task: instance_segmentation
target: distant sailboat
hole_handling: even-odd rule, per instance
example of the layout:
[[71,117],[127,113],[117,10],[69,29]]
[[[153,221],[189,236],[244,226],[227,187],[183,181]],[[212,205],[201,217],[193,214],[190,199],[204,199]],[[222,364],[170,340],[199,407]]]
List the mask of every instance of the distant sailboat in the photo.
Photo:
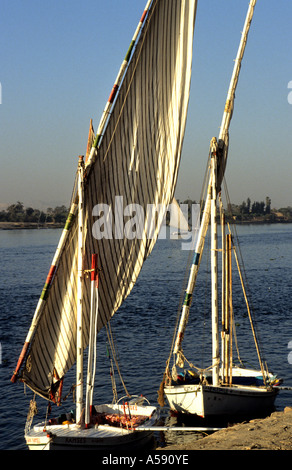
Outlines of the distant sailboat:
[[[63,384],[67,372],[76,362],[76,411],[64,417],[48,420],[31,427],[35,404],[33,400],[25,433],[25,439],[30,449],[82,449],[113,450],[130,448],[147,443],[152,436],[151,427],[158,417],[157,409],[142,398],[128,395],[121,402],[117,399],[111,404],[93,405],[93,391],[96,362],[96,335],[107,324],[133,288],[144,262],[154,248],[165,213],[159,213],[157,222],[147,211],[148,205],[168,207],[173,198],[176,182],[185,128],[190,86],[194,24],[197,0],[149,0],[146,6],[116,80],[95,135],[91,121],[85,162],[80,156],[70,212],[39,301],[20,357],[11,382],[21,381],[50,403],[63,404]],[[126,237],[120,216],[125,207],[131,208],[134,203],[143,209],[146,216],[138,237]],[[88,358],[86,391],[84,395],[83,352],[88,345]],[[99,203],[108,209],[107,214],[101,215]],[[112,231],[101,230],[101,219]]]
[[189,236],[190,234],[190,227],[188,221],[188,217],[182,211],[175,197],[172,203],[173,208],[171,212],[172,215],[170,219],[170,227],[173,229],[178,229],[171,232],[171,238],[179,238],[185,236]]
[[[227,158],[229,135],[229,126],[233,110],[236,87],[244,51],[256,1],[252,0],[249,6],[229,89],[218,141],[215,137],[211,140],[208,164],[209,169],[207,191],[201,223],[180,318],[175,334],[172,348],[159,392],[159,403],[163,406],[165,393],[171,410],[180,414],[196,416],[202,418],[215,419],[227,417],[235,419],[269,413],[273,408],[277,390],[274,386],[278,379],[267,371],[261,358],[248,304],[247,306],[260,364],[259,370],[252,370],[233,366],[232,347],[233,316],[232,303],[231,254],[234,249],[233,240],[230,234],[225,237],[223,211],[222,206],[220,202],[222,226],[222,247],[218,248],[217,231],[217,201],[220,196]],[[211,307],[212,329],[212,360],[210,366],[203,370],[196,366],[185,357],[182,347],[182,343],[187,324],[195,286],[209,223],[211,227]],[[222,252],[222,352],[220,356],[219,310],[218,251]],[[196,330],[192,334],[195,342]]]

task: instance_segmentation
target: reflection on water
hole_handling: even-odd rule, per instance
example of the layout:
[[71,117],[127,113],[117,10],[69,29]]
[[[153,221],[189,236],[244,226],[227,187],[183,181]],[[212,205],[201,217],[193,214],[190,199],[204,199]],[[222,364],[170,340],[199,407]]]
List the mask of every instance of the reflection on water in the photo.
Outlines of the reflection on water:
[[205,437],[209,433],[205,431],[200,432],[187,430],[187,431],[180,430],[176,430],[176,428],[187,427],[183,420],[179,420],[176,416],[170,415],[172,414],[166,411],[162,416],[161,422],[159,425],[167,427],[173,427],[173,429],[165,431],[155,432],[155,436],[157,447],[164,447],[174,445],[185,445],[198,439]]

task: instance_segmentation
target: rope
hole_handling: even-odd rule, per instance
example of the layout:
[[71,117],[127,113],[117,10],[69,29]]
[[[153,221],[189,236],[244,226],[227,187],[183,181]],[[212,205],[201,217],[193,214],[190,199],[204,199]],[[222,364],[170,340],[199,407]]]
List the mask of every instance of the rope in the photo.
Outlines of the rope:
[[206,372],[212,369],[220,364],[220,359],[217,359],[217,360],[215,364],[211,364],[210,366],[206,368],[202,368],[194,365],[193,363],[189,362],[185,356],[183,355],[185,362],[187,362],[189,366],[190,367],[197,370],[199,373],[199,375],[202,375]]
[[184,297],[184,293],[186,289],[187,282],[192,256],[192,251],[190,250],[186,267],[184,277],[182,284],[181,292],[177,310],[176,320],[173,337],[172,336],[172,341],[169,356],[166,362],[167,366],[166,365],[166,370],[169,370],[169,365],[173,351],[174,346],[178,327],[180,316],[181,311]]
[[[172,356],[179,323],[180,316],[186,288],[192,260],[193,256],[193,252],[194,251],[190,250],[185,271],[184,278],[182,284],[181,292],[177,310],[177,313],[175,326],[169,356],[166,362],[165,374],[170,378],[169,369],[169,364]],[[206,167],[200,198],[200,210],[202,215],[203,208],[203,204],[204,200],[203,197],[207,187],[208,181],[208,177],[210,157],[210,151]]]
[[34,417],[38,412],[38,411],[35,398],[35,393],[34,396],[32,400],[30,402],[27,418],[25,428],[25,434],[26,434],[30,431],[32,423]]
[[[249,288],[242,253],[241,253],[239,241],[236,229],[235,224],[232,224],[232,235],[236,240],[236,249],[233,241],[232,243],[234,252],[240,278],[242,286],[244,298],[246,303],[248,315],[250,322],[251,326],[258,357],[259,362],[263,376],[264,382],[266,382],[266,376],[263,363],[264,362],[263,357],[260,346],[259,335],[256,328],[256,323],[253,317],[252,312],[253,308],[250,308],[251,302],[247,291]],[[226,196],[227,201],[227,205],[229,209],[229,213],[232,217],[231,205],[226,182],[224,177],[224,188]],[[240,262],[237,255],[237,251],[239,252]],[[228,223],[229,232],[231,233],[230,226]]]
[[[118,362],[117,357],[116,351],[115,344],[111,327],[110,323],[107,323],[105,326],[107,333],[109,344],[117,370],[118,373],[122,384],[127,395],[127,396],[131,396],[130,395],[127,389],[122,376]],[[114,394],[115,394],[114,389],[115,389],[115,385],[113,389]]]

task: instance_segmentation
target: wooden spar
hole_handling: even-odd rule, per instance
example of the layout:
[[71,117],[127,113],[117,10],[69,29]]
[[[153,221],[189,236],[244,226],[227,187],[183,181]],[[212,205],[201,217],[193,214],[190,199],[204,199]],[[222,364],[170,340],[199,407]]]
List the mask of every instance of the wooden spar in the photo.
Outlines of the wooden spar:
[[222,199],[221,201],[221,195],[219,196],[220,204],[220,213],[221,229],[222,251],[222,277],[221,308],[222,323],[221,328],[222,326],[221,335],[221,354],[222,370],[223,382],[225,382],[224,377],[225,352],[225,344],[226,346],[225,337],[225,326],[226,328],[225,321],[225,314],[226,312],[225,307],[226,293],[225,295],[226,289],[226,280],[225,257],[226,248],[225,225],[225,216],[223,208]]
[[91,275],[91,301],[90,324],[88,355],[87,381],[86,386],[86,394],[85,417],[85,425],[89,424],[91,420],[91,412],[93,404],[93,397],[94,381],[96,365],[96,334],[97,328],[96,321],[97,323],[98,305],[98,269],[97,264],[98,254],[92,254]]
[[[191,302],[200,263],[204,245],[206,235],[210,219],[211,189],[211,184],[209,180],[209,183],[206,201],[197,241],[190,273],[183,306],[179,325],[174,346],[173,353],[179,355],[185,329],[188,319]],[[178,356],[177,361],[180,360]]]
[[234,107],[235,93],[238,82],[241,65],[247,41],[248,34],[250,27],[256,3],[256,0],[250,0],[250,1],[245,21],[237,54],[235,61],[228,91],[220,128],[218,139],[218,144],[221,149],[223,146],[223,160],[218,172],[218,186],[220,187],[223,179],[226,165],[228,151],[229,139],[229,129]]
[[226,235],[226,244],[225,257],[223,269],[224,270],[226,279],[224,295],[225,296],[224,322],[224,355],[222,367],[223,371],[223,384],[229,384],[229,337],[230,333],[229,316],[228,314],[229,310],[229,275],[228,262],[229,252],[228,239]]
[[225,384],[232,384],[232,272],[231,255],[232,251],[231,240],[231,236],[229,233],[226,237],[225,268],[224,266],[226,279],[225,292],[225,320],[224,349],[223,376],[223,380]]
[[237,85],[242,61],[247,41],[248,34],[250,27],[256,3],[257,0],[251,0],[249,4],[248,10],[245,21],[244,27],[242,32],[241,39],[236,57],[232,75],[228,91],[227,96],[225,107],[223,115],[220,129],[219,138],[225,141],[227,137],[231,119],[234,105],[235,93]]
[[[204,242],[208,227],[210,218],[210,206],[211,202],[210,193],[210,180],[209,182],[205,205],[193,260],[191,268],[183,306],[180,321],[178,328],[174,345],[173,353],[178,355],[180,351],[186,325],[188,320],[189,312],[196,281],[201,258],[204,246]],[[247,38],[254,11],[256,0],[251,0],[249,6],[235,62],[227,95],[226,103],[222,118],[218,141],[219,147],[222,140],[224,144],[225,161],[226,160],[228,151],[228,134],[234,105],[235,93],[238,81],[242,60],[246,46]],[[217,185],[220,186],[224,175],[226,161],[221,164],[218,160],[219,170]],[[178,363],[179,357],[177,356],[176,362]]]
[[[46,296],[49,289],[64,245],[70,229],[76,212],[77,206],[75,200],[70,209],[69,215],[66,224],[59,242],[57,250],[46,282],[34,315],[33,320],[20,356],[15,370],[11,379],[12,382],[16,382],[18,373],[24,361],[41,314]],[[95,140],[92,147],[85,166],[88,166],[92,163],[92,159],[95,153],[99,140],[104,129],[109,112],[122,79],[129,61],[135,43],[143,25],[152,0],[148,0],[131,42],[128,50],[120,69],[113,88],[107,103],[100,122]]]
[[148,0],[142,15],[132,39],[123,62],[122,63],[111,92],[103,112],[97,131],[96,136],[89,155],[88,160],[86,163],[86,167],[89,167],[92,163],[94,159],[99,142],[105,127],[110,112],[114,101],[122,80],[130,59],[135,43],[143,25],[152,0]]
[[66,241],[76,214],[77,204],[73,202],[70,209],[69,213],[56,250],[49,272],[36,308],[31,325],[29,330],[22,350],[15,370],[11,379],[11,382],[15,383],[20,369],[26,357],[30,344],[35,332],[44,307],[47,299],[50,288],[52,284],[62,251],[64,245]]
[[[176,335],[176,338],[174,343],[173,354],[176,355],[176,364],[181,363],[181,358],[180,351],[185,329],[187,324],[193,294],[200,264],[204,246],[205,240],[209,225],[211,213],[211,200],[212,182],[212,178],[210,175],[209,179],[205,204],[201,222],[191,267],[183,305],[182,308],[181,316]],[[210,153],[214,142],[214,137],[210,144]]]
[[78,263],[77,274],[77,316],[76,335],[77,333],[76,342],[76,422],[79,423],[81,416],[83,405],[83,323],[82,318],[83,280],[83,253],[84,249],[83,244],[83,211],[84,189],[83,183],[84,165],[83,157],[79,156],[78,173],[78,258],[77,265]]
[[224,309],[223,313],[224,317],[224,326],[223,343],[223,347],[224,353],[222,365],[223,383],[228,384],[229,383],[228,376],[228,337],[229,333],[228,322],[228,317],[227,313],[228,309],[228,280],[227,257],[227,252],[228,248],[227,243],[227,238],[225,235],[225,254],[223,263],[222,268],[223,273],[224,271],[225,279],[225,288],[223,293],[224,299]]
[[217,223],[216,219],[217,215],[217,190],[216,192],[217,180],[216,176],[217,170],[217,158],[216,153],[217,147],[217,143],[213,142],[211,153],[211,171],[212,185],[211,208],[211,289],[212,323],[212,384],[217,387],[219,383],[219,341],[218,318],[218,273],[217,260],[218,256],[217,254],[218,250],[217,241]]
[[230,386],[232,383],[232,365],[233,351],[232,347],[233,317],[233,312],[232,289],[232,238],[230,233],[227,236],[228,241],[227,244],[227,251],[226,255],[228,258],[228,280],[229,284],[228,293],[228,315],[229,329],[229,333],[228,342],[229,340],[228,349],[228,362],[229,368],[228,372],[229,382]]

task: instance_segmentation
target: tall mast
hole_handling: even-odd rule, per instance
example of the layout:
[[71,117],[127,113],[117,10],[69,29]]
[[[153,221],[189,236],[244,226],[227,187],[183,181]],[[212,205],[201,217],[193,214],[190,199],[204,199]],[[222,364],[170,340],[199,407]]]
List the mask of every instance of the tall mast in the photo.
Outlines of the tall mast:
[[181,344],[183,339],[184,333],[187,324],[192,298],[192,296],[196,281],[202,253],[210,219],[210,205],[211,201],[210,197],[211,189],[211,181],[209,181],[205,206],[200,227],[191,268],[187,287],[186,291],[179,325],[174,346],[173,353],[177,355],[176,362],[178,364],[181,358],[180,359]]
[[220,187],[224,175],[226,164],[228,151],[229,137],[229,129],[234,107],[235,93],[238,82],[242,61],[247,41],[249,31],[256,3],[257,0],[251,0],[249,4],[238,50],[234,65],[226,100],[225,107],[222,118],[218,140],[218,145],[222,148],[223,143],[223,161],[217,163],[221,165],[218,169],[218,187]]
[[115,81],[111,92],[101,117],[94,142],[93,143],[86,165],[88,168],[94,160],[98,147],[102,134],[104,130],[116,96],[123,78],[133,51],[136,41],[144,23],[146,17],[151,4],[153,0],[148,0],[144,9],[143,13],[133,36],[125,57],[122,63]]
[[211,203],[211,294],[212,340],[212,376],[213,380],[212,382],[214,386],[218,386],[219,380],[219,333],[218,310],[218,270],[217,261],[218,255],[217,232],[217,223],[216,219],[217,215],[217,157],[217,142],[213,142],[211,153],[211,176],[212,180]]
[[[229,87],[224,111],[222,119],[218,141],[219,153],[217,163],[217,194],[219,191],[224,175],[228,151],[228,134],[234,106],[235,93],[238,81],[242,61],[249,31],[256,3],[256,0],[251,0],[248,9],[235,62]],[[180,357],[180,351],[185,329],[188,319],[190,307],[197,277],[198,270],[200,263],[207,231],[210,220],[211,194],[212,177],[210,174],[205,205],[195,250],[193,261],[191,268],[179,325],[175,340],[173,352],[177,355],[176,361],[178,364]],[[214,139],[214,137],[211,142],[211,146]]]
[[251,0],[249,6],[245,21],[244,27],[242,32],[241,39],[238,50],[228,91],[227,96],[225,107],[222,119],[220,131],[219,138],[224,140],[228,132],[234,106],[235,92],[237,85],[242,61],[247,41],[249,31],[256,3],[257,0]]
[[87,371],[86,392],[85,415],[85,425],[87,426],[90,424],[92,411],[93,401],[93,396],[94,382],[96,366],[96,349],[97,327],[98,303],[98,268],[97,264],[98,254],[92,254],[91,275],[91,302],[90,325],[89,343],[88,350],[88,364]]
[[[22,350],[15,370],[11,379],[12,383],[17,381],[18,374],[25,360],[33,336],[35,332],[44,307],[49,290],[51,286],[54,275],[58,265],[61,253],[66,241],[72,225],[76,211],[76,205],[74,200],[70,209],[69,215],[67,219],[66,224],[59,242],[57,250],[47,277],[45,285],[37,306],[29,332]],[[116,95],[132,54],[136,41],[144,23],[151,4],[153,0],[147,0],[147,2],[140,20],[138,24],[127,52],[125,57],[122,63],[110,95],[105,107],[100,121],[95,140],[92,146],[86,162],[86,166],[89,166],[93,163],[94,159],[102,133],[104,129]]]
[[232,247],[231,234],[226,234],[225,241],[222,239],[225,249],[223,250],[222,263],[222,272],[224,275],[225,280],[224,287],[224,291],[222,288],[222,380],[224,384],[232,384],[232,331],[233,327],[232,323],[233,319],[232,298],[232,265],[231,261]]
[[[221,199],[221,195],[219,195],[220,207],[220,212],[221,234],[221,242],[222,278],[221,304],[222,319],[221,326],[221,356],[222,370],[224,371],[223,367],[225,363],[225,347],[226,343],[225,339],[226,331],[225,329],[226,325],[225,316],[226,310],[225,312],[226,290],[226,268],[225,270],[226,259],[225,255],[226,251],[226,247],[225,224],[225,216],[223,208],[222,200]],[[224,372],[223,374],[224,378]]]
[[227,279],[226,288],[226,300],[225,304],[226,314],[226,325],[227,329],[226,342],[226,378],[229,384],[233,383],[232,382],[232,342],[233,320],[232,293],[232,243],[231,234],[226,235],[226,275]]
[[83,157],[79,155],[78,172],[78,249],[77,296],[77,322],[76,329],[77,327],[76,349],[77,347],[76,356],[76,422],[79,423],[81,416],[83,405],[83,330],[82,313],[83,269],[83,221],[84,181],[84,166]]

